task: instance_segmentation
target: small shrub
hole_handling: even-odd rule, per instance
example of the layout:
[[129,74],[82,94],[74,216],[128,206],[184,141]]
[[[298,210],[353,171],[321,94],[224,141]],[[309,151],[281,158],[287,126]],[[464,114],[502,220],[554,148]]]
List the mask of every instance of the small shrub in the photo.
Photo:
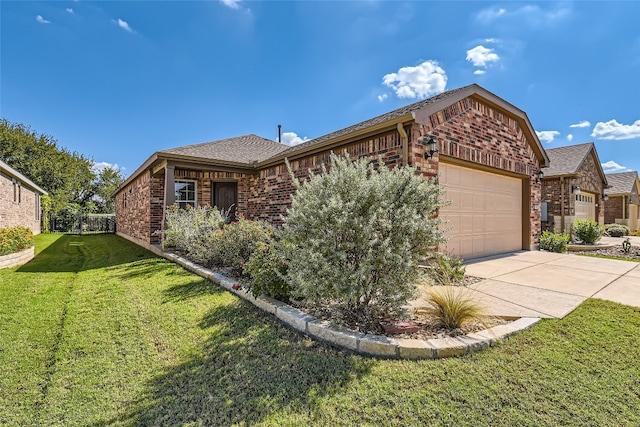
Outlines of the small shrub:
[[571,226],[571,230],[576,239],[586,244],[595,244],[601,238],[604,233],[604,228],[599,225],[595,221],[587,219],[588,220],[575,220]]
[[21,226],[16,227],[0,228],[0,255],[6,255],[24,250],[34,246],[34,237],[32,232],[29,228]]
[[486,317],[486,309],[481,304],[477,302],[468,289],[454,286],[439,286],[428,289],[425,301],[428,305],[424,308],[417,311],[420,313],[427,314],[435,319],[437,324],[448,329],[454,329],[459,328],[466,322],[472,320],[484,321]]
[[210,264],[225,267],[231,267],[235,274],[242,274],[244,264],[248,261],[252,254],[256,249],[256,245],[261,242],[263,243],[269,240],[273,235],[273,227],[262,221],[249,221],[240,216],[239,220],[225,225],[220,232],[213,233],[208,236],[211,241],[206,243],[210,249]]
[[561,234],[545,230],[542,233],[540,237],[540,249],[552,252],[563,253],[567,251],[569,246],[570,239],[570,235],[566,233]]
[[250,287],[252,294],[256,297],[263,295],[269,296],[284,301],[288,301],[290,294],[289,286],[284,279],[287,271],[287,266],[284,256],[276,249],[277,242],[257,242],[255,250],[244,265],[242,272],[250,277]]
[[640,229],[634,231],[628,234],[631,236],[633,236],[640,237]]
[[610,236],[611,237],[619,237],[628,236],[630,233],[630,229],[626,225],[620,224],[606,224],[605,227],[606,234]]
[[416,174],[416,167],[397,167],[390,170],[380,159],[377,163],[364,159],[355,161],[332,154],[330,158],[330,166],[301,184],[290,169],[296,192],[291,199],[292,203],[278,236],[285,246],[288,269],[286,278],[291,287],[293,297],[302,299],[306,305],[327,312],[334,322],[365,332],[378,328],[380,318],[402,318],[406,313],[407,303],[417,295],[416,281],[420,274],[417,262],[429,257],[438,244],[446,240],[435,212],[441,206],[442,188],[432,180],[426,180]]
[[217,208],[205,206],[194,208],[188,205],[185,209],[181,209],[177,204],[168,208],[166,215],[166,229],[163,243],[165,247],[174,247],[181,251],[188,253],[196,246],[201,245],[202,237],[220,229],[225,222],[225,219]]
[[622,248],[624,253],[629,253],[631,250],[631,245],[632,247],[629,237],[622,242]]
[[444,253],[437,252],[429,261],[427,269],[427,274],[432,280],[435,285],[453,285],[461,283],[464,278],[466,268],[463,264],[463,260],[458,257],[454,257]]

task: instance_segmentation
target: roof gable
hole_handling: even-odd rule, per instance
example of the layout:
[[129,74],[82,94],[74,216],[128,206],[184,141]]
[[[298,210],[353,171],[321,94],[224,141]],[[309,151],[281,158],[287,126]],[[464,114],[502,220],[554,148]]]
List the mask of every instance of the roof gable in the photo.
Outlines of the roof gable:
[[43,195],[48,195],[48,193],[30,180],[22,174],[1,160],[0,161],[0,171],[2,171],[9,176],[19,181],[24,185],[39,193]]
[[631,172],[626,172],[611,174],[606,174],[607,180],[611,187],[605,190],[605,194],[609,195],[616,194],[630,194],[634,192],[634,185],[637,185],[638,179],[638,175],[637,171],[629,171]]

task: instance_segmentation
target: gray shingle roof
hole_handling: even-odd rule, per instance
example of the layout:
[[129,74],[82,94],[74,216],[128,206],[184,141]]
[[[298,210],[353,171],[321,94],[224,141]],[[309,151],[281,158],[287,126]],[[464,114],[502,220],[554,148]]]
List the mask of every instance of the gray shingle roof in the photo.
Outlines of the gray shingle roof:
[[214,141],[180,147],[159,151],[158,154],[170,154],[197,157],[207,159],[249,164],[267,159],[280,153],[289,148],[288,146],[253,134],[240,136]]
[[400,108],[373,118],[364,121],[342,129],[319,137],[289,148],[279,154],[284,154],[288,155],[304,148],[366,128],[404,115],[418,110],[425,107],[436,103],[468,88],[475,85],[470,85],[459,88],[450,90],[437,95]]
[[611,187],[611,188],[605,190],[605,194],[619,194],[632,193],[633,187],[638,175],[636,171],[632,171],[628,172],[619,173],[611,174],[606,174],[607,180]]
[[593,142],[587,143],[555,148],[545,150],[550,160],[549,167],[542,169],[545,176],[553,176],[573,174],[577,173],[581,165],[592,149],[595,149]]

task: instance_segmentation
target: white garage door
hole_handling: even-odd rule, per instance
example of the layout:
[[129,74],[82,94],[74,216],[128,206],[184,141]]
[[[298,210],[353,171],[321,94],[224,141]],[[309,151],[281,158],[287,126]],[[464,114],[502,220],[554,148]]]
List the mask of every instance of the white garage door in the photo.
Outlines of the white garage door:
[[522,249],[522,181],[519,179],[444,163],[440,163],[440,182],[445,185],[445,199],[453,201],[450,205],[440,210],[440,216],[449,222],[442,227],[449,228],[446,235],[450,240],[445,247],[446,251],[466,259],[508,252]]
[[583,220],[586,219],[596,220],[595,213],[595,194],[590,193],[586,192],[581,192],[580,194],[574,195],[575,199],[575,213],[574,218]]

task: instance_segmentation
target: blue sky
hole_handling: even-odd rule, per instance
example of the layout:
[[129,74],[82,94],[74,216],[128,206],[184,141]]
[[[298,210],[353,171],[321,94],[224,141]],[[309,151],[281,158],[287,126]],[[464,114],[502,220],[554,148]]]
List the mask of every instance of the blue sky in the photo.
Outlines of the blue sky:
[[526,112],[546,148],[593,141],[608,172],[640,169],[640,1],[555,2],[249,1],[1,1],[0,73],[0,115],[11,121],[30,125],[34,130],[54,136],[60,145],[91,157],[97,163],[117,164],[127,176],[157,150],[252,133],[277,140],[277,124],[283,124],[284,142],[291,144],[316,137],[450,89],[477,83]]

